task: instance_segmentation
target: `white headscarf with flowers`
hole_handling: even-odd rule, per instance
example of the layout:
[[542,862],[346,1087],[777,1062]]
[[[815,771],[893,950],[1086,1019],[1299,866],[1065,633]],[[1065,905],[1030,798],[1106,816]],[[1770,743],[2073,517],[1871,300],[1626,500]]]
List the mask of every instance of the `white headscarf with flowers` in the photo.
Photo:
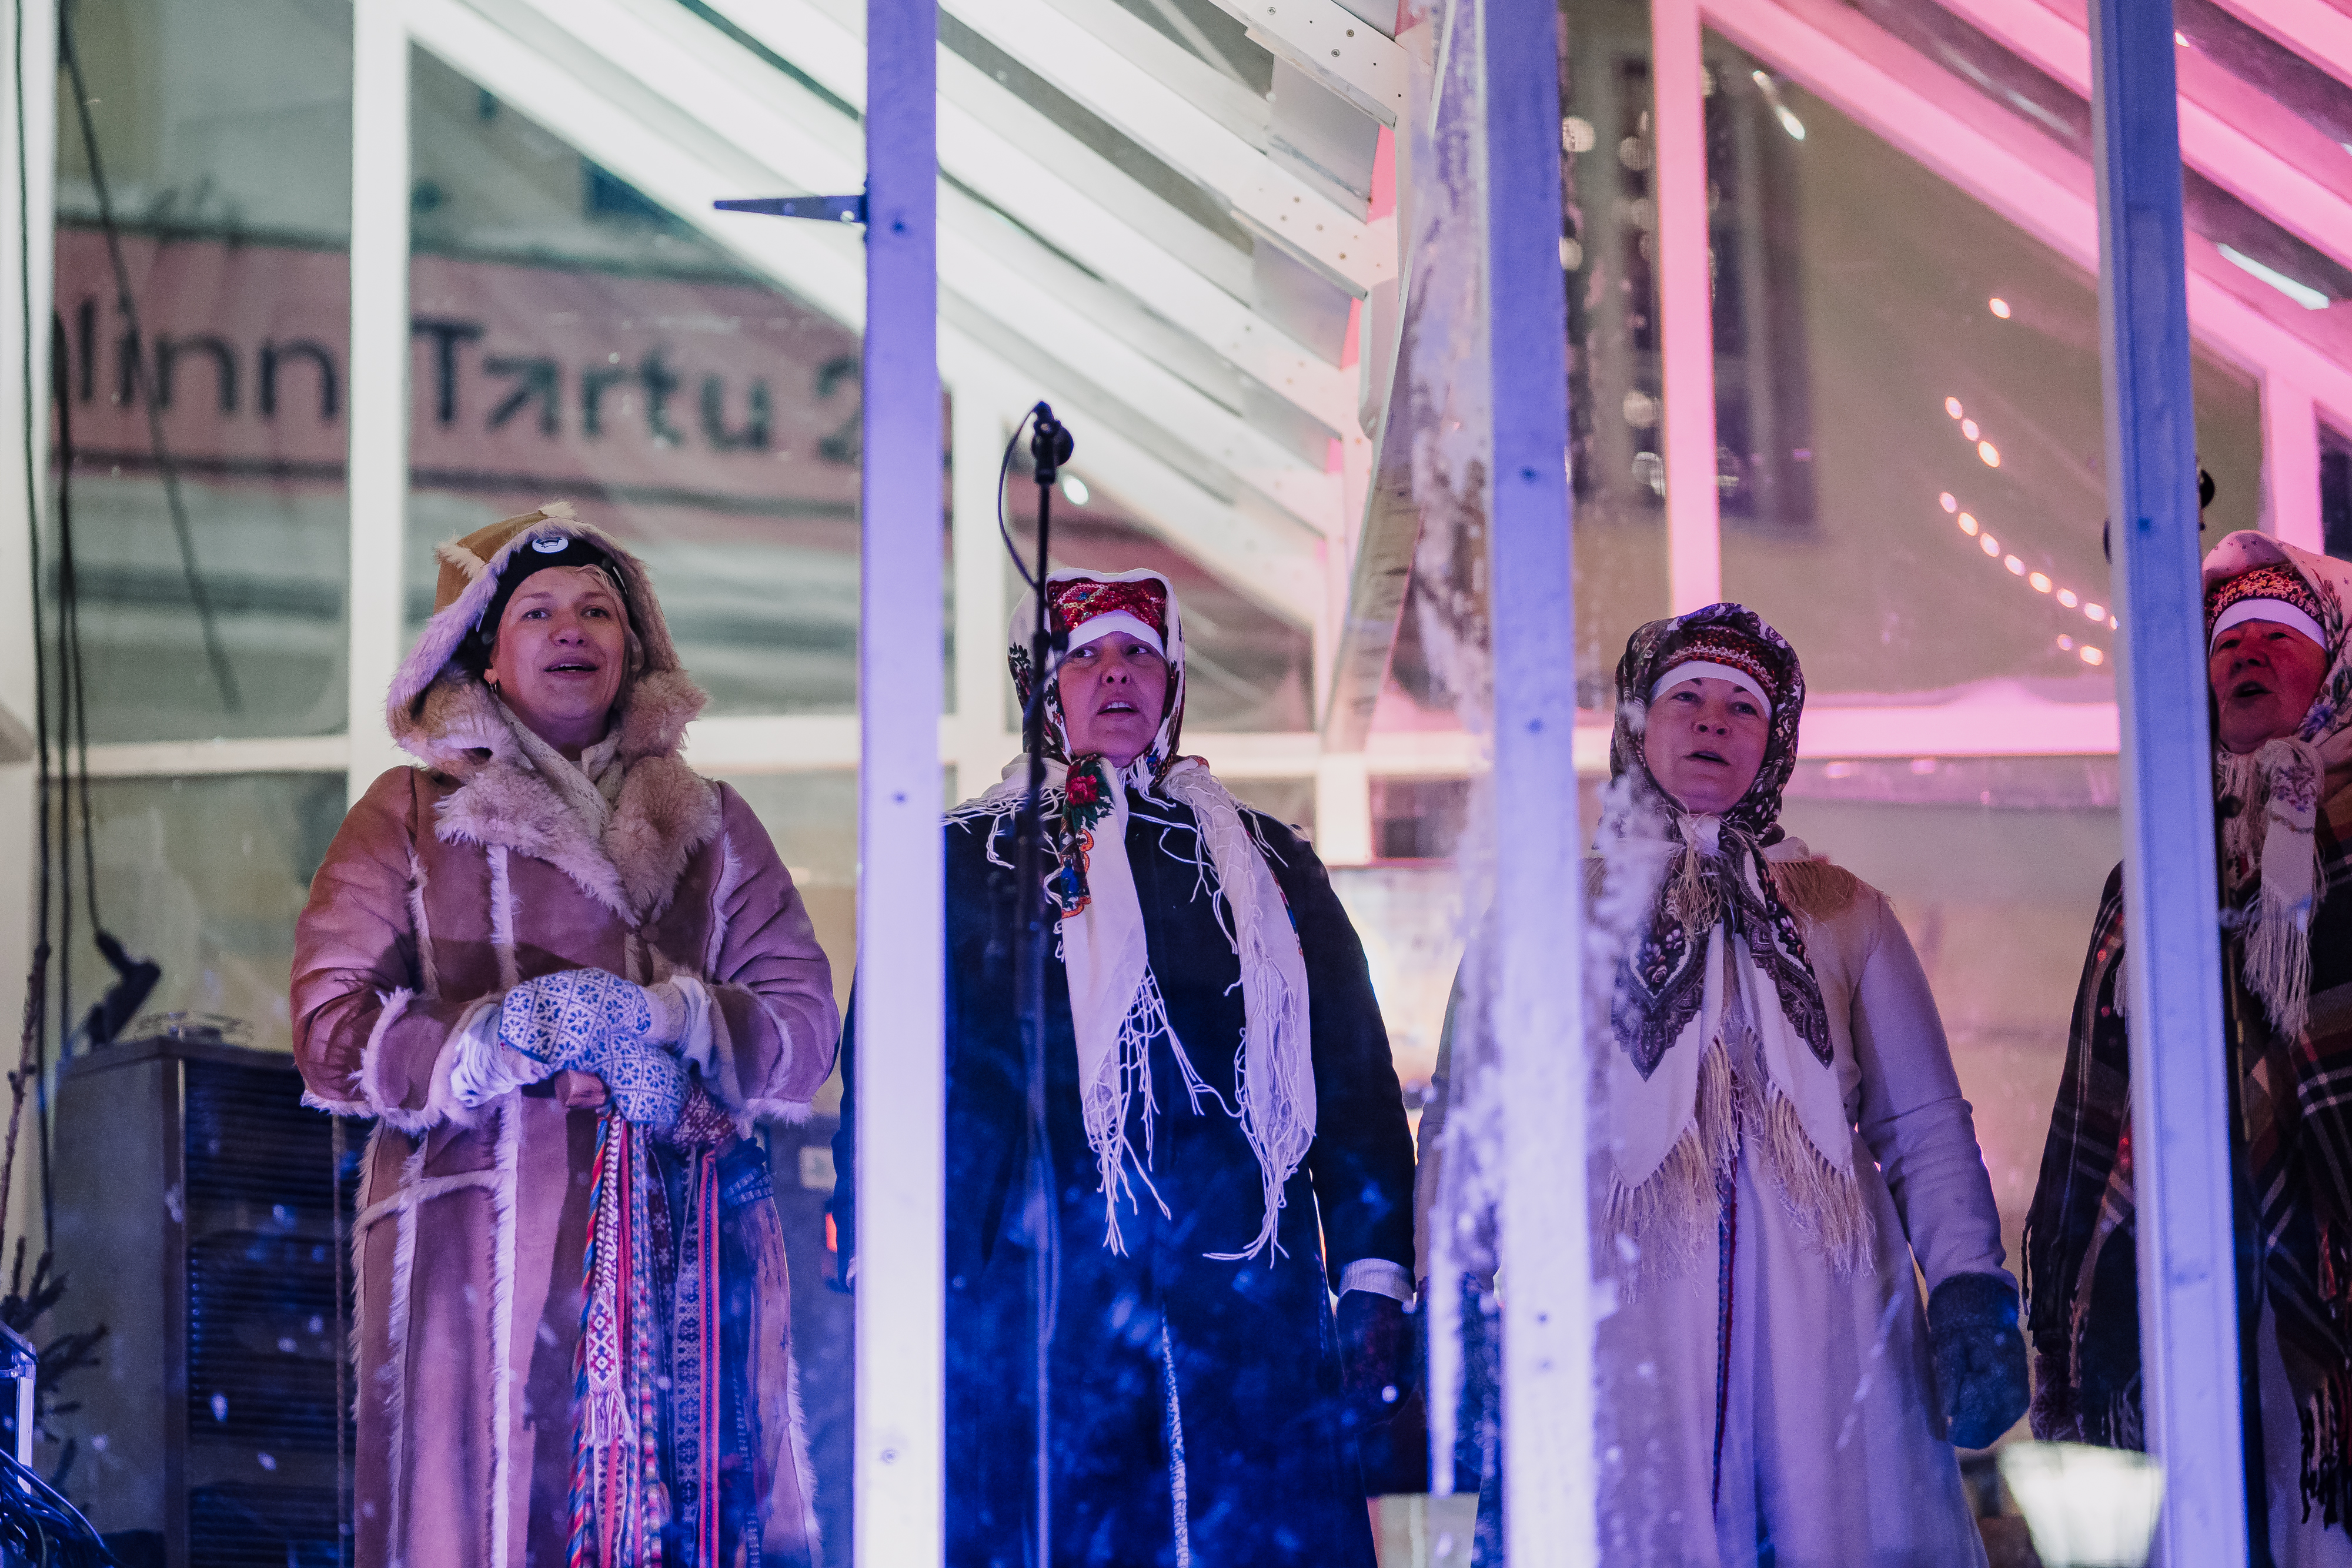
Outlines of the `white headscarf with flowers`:
[[[1046,584],[1062,628],[1082,644],[1088,631],[1122,630],[1160,643],[1169,666],[1166,706],[1151,746],[1122,769],[1097,754],[1073,757],[1056,678],[1047,679],[1041,706],[1047,789],[1041,809],[1050,833],[1059,822],[1058,862],[1049,875],[1068,984],[1085,1126],[1101,1174],[1108,1248],[1124,1253],[1118,1205],[1137,1201],[1136,1181],[1160,1204],[1146,1162],[1137,1157],[1127,1126],[1133,1107],[1152,1115],[1149,1048],[1164,1032],[1187,1079],[1198,1081],[1150,968],[1145,922],[1127,854],[1128,789],[1185,805],[1195,817],[1203,874],[1239,964],[1246,1021],[1235,1072],[1240,1104],[1233,1111],[1261,1168],[1265,1204],[1261,1230],[1245,1248],[1208,1257],[1235,1261],[1275,1251],[1285,1186],[1312,1144],[1317,1122],[1305,960],[1280,888],[1236,801],[1201,758],[1177,756],[1185,693],[1182,619],[1173,586],[1157,571],[1056,572]],[[1021,809],[1027,789],[1026,755],[1007,765],[1002,781],[950,815],[1004,819]],[[1031,649],[1036,612],[1034,596],[1024,596],[1011,622],[1010,661],[1017,690],[1025,705],[1034,681]],[[1127,584],[1150,585],[1157,592],[1121,591]]]
[[[2250,754],[2216,750],[2217,790],[2237,808],[2223,818],[2223,846],[2231,880],[2242,887],[2247,876],[2260,875],[2260,894],[2245,909],[2243,977],[2283,1035],[2297,1036],[2307,1023],[2310,978],[2309,924],[2322,889],[2315,821],[2328,771],[2352,761],[2352,651],[2346,637],[2347,597],[2352,597],[2352,567],[2250,529],[2226,535],[2204,559],[2202,574],[2210,625],[2226,585],[2267,567],[2290,570],[2309,596],[2300,607],[2307,617],[2315,607],[2327,666],[2318,689],[2295,734],[2268,741]],[[2284,612],[2269,618],[2291,621]]]

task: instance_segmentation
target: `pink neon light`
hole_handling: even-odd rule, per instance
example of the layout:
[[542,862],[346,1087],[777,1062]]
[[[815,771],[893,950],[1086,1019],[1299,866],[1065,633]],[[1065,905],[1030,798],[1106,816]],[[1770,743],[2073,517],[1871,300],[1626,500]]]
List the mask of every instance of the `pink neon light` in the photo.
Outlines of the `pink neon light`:
[[1670,600],[1675,612],[1687,612],[1722,598],[1717,473],[1700,16],[1697,0],[1656,0],[1653,6],[1655,150],[1652,173],[1657,220],[1656,291],[1661,329]]

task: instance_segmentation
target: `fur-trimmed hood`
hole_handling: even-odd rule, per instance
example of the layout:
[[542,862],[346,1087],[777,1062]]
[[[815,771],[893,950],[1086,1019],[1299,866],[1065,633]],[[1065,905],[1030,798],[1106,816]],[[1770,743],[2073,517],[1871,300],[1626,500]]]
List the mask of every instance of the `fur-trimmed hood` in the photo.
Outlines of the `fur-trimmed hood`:
[[[470,841],[504,848],[552,862],[632,925],[660,912],[690,856],[717,833],[721,809],[714,787],[687,766],[679,754],[686,728],[709,700],[679,664],[648,573],[640,560],[604,531],[572,517],[569,503],[556,502],[437,548],[443,569],[438,607],[390,687],[385,717],[394,741],[428,769],[458,786],[442,802],[436,831],[445,842]],[[497,594],[499,577],[525,543],[555,533],[592,542],[612,558],[628,604],[632,664],[616,703],[625,780],[602,834],[593,836],[528,757],[494,692],[456,655]]]

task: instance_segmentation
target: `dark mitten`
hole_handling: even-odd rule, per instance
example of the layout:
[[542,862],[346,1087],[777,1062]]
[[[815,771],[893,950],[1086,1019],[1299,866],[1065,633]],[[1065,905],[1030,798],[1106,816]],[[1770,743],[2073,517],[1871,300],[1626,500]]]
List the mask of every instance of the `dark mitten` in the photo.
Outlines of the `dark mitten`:
[[1384,1423],[1394,1415],[1407,1390],[1412,1340],[1410,1320],[1402,1303],[1375,1291],[1350,1290],[1340,1296],[1337,1317],[1346,1399],[1358,1428]]
[[1965,1272],[1947,1280],[1931,1293],[1927,1311],[1935,1374],[1949,1425],[1949,1440],[1959,1448],[1981,1448],[1992,1445],[2026,1410],[2029,1399],[2026,1347],[2020,1327],[2016,1289],[2000,1275]]

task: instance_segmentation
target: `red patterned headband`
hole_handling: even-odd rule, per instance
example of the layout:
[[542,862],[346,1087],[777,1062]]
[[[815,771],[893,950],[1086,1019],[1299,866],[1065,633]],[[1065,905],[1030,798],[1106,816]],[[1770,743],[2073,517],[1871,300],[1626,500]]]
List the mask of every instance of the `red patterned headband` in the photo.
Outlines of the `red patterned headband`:
[[1073,634],[1073,647],[1091,639],[1079,634],[1087,623],[1114,615],[1125,617],[1145,631],[1164,655],[1166,652],[1167,591],[1162,583],[1150,579],[1121,581],[1108,581],[1093,579],[1050,580],[1047,596],[1062,629]]
[[2324,623],[2323,607],[2318,597],[2299,573],[2284,565],[2263,565],[2218,584],[2209,594],[2206,613],[2209,638],[2223,615],[2234,606],[2250,600],[2277,601],[2302,612],[2315,623]]
[[1767,703],[1777,706],[1780,700],[1779,681],[1763,652],[1746,640],[1704,632],[1677,646],[1662,663],[1652,686],[1653,695],[1666,684],[1668,672],[1683,664],[1698,663],[1717,664],[1744,673],[1755,681]]

